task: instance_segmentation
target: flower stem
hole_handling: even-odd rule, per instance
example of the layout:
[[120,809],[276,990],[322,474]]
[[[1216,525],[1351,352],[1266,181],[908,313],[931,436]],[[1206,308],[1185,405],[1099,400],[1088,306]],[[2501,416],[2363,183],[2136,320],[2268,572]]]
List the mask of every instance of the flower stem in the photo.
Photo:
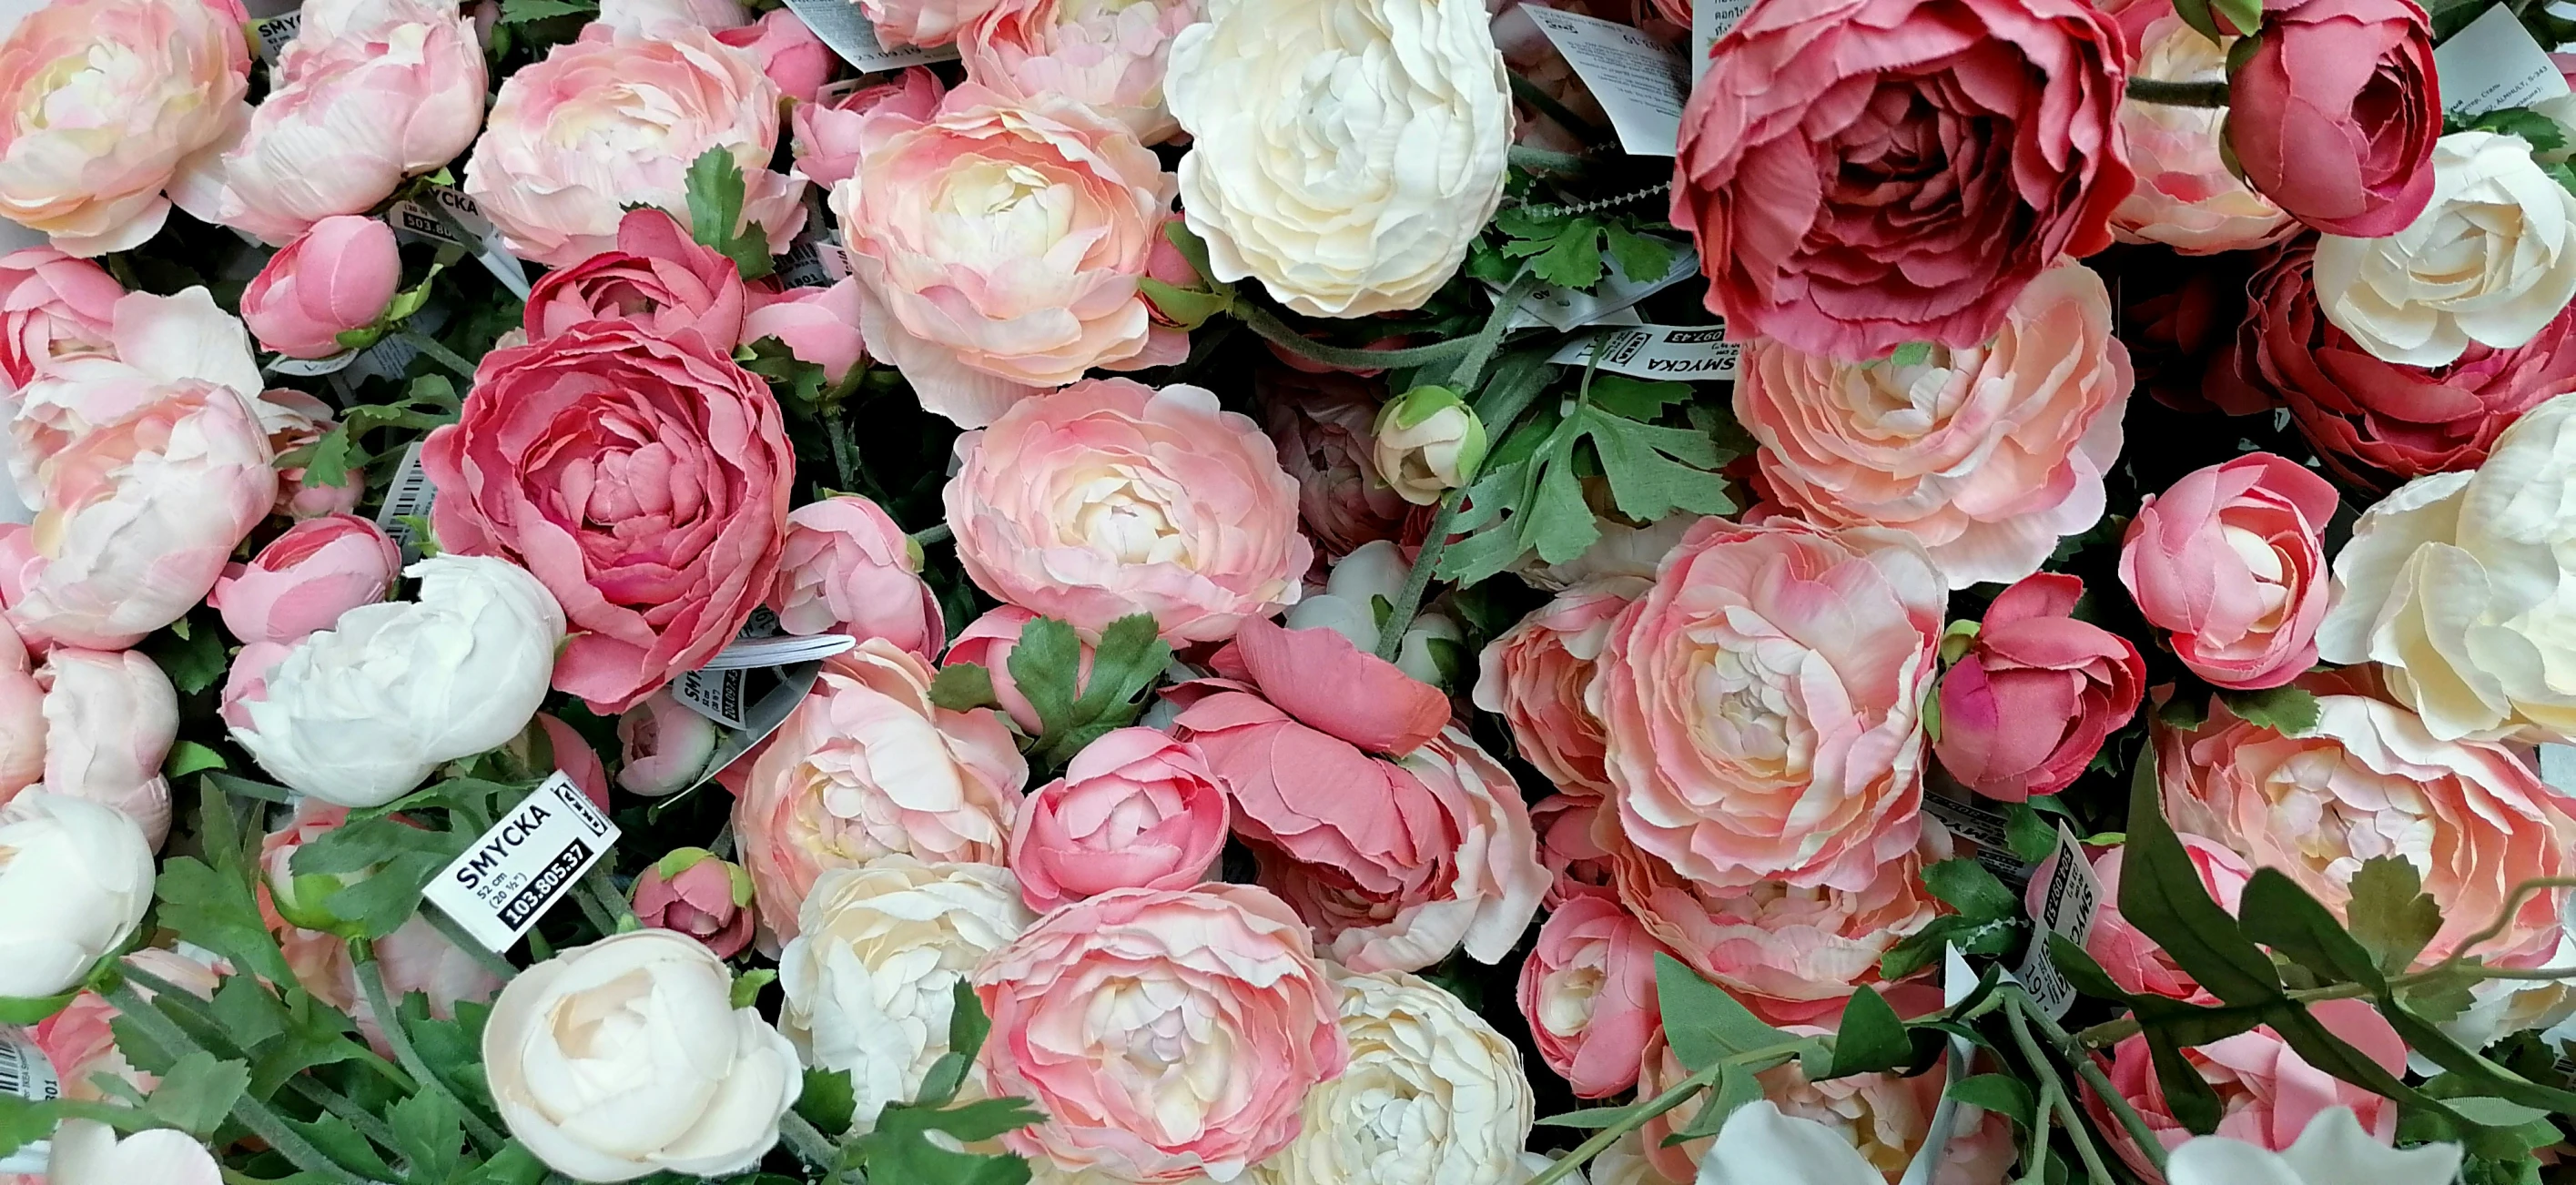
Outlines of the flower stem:
[[[1486,323],[1472,340],[1468,351],[1452,372],[1447,385],[1462,395],[1477,388],[1485,366],[1499,345],[1513,314],[1540,282],[1534,273],[1523,271],[1497,296]],[[1510,425],[1505,423],[1486,426],[1498,441]]]
[[2132,77],[2126,83],[2126,97],[2144,103],[2205,108],[2223,108],[2228,105],[2229,87],[2227,81],[2191,82],[2168,81]]
[[942,522],[911,533],[911,538],[917,543],[928,546],[948,541],[952,536],[952,530],[949,524]]
[[1534,172],[1545,172],[1567,175],[1579,175],[1589,171],[1590,164],[1583,156],[1546,150],[1520,145],[1512,145],[1508,151],[1508,162]]
[[407,330],[399,332],[396,336],[429,356],[436,362],[470,381],[476,375],[476,368],[474,364],[427,335]]
[[813,1167],[827,1174],[827,1180],[837,1179],[838,1145],[791,1108],[780,1116],[780,1135],[795,1154]]
[[[235,1098],[229,1114],[301,1170],[336,1185],[376,1185],[368,1179],[345,1168],[291,1127],[283,1117],[246,1092]],[[119,983],[102,994],[105,999],[154,1042],[173,1054],[204,1051],[184,1030],[142,998],[132,983]]]
[[2025,1172],[2019,1180],[2019,1185],[2045,1185],[2048,1165],[2048,1144],[2052,1128],[2051,1119],[2054,1108],[2062,1096],[2057,1081],[2044,1081],[2034,1115]]
[[2056,1049],[2065,1056],[2083,1080],[2114,1115],[2161,1175],[2164,1166],[2165,1152],[2161,1142],[2136,1110],[2110,1081],[2097,1062],[2055,1019],[2033,1005],[2026,994],[2016,990],[2013,1007],[2017,1013],[2026,1012],[2030,1020]]
[[[2034,1072],[2040,1076],[2044,1088],[2056,1093],[2059,1118],[2067,1130],[2086,1171],[2088,1180],[2102,1183],[2113,1180],[2051,1060],[2032,1035],[2025,1017],[2036,1010],[2027,1006],[2026,999],[2013,1001],[2005,1010],[2008,1026]],[[2150,1140],[2143,1149],[2161,1174],[2163,1166],[2163,1151],[2160,1143]]]
[[1393,603],[1388,616],[1381,627],[1376,653],[1383,660],[1394,663],[1400,655],[1406,631],[1418,612],[1445,551],[1451,527],[1459,512],[1466,490],[1462,487],[1449,490],[1440,502],[1405,582]]
[[[386,1148],[396,1147],[390,1128],[353,1100],[326,1087],[311,1075],[299,1074],[289,1078],[285,1084],[304,1099],[344,1119],[364,1135]],[[190,992],[129,963],[120,967],[120,973],[139,986],[152,992],[153,1006],[179,1009],[219,1033],[224,1027],[207,1006]],[[209,1050],[219,1056],[248,1056],[233,1047]],[[407,1085],[408,1080],[397,1076],[393,1080]]]
[[1462,356],[1472,347],[1468,339],[1454,339],[1427,346],[1385,350],[1353,349],[1331,346],[1311,340],[1250,299],[1238,299],[1231,308],[1233,314],[1262,338],[1296,355],[1321,364],[1343,370],[1372,370],[1434,365]]
[[444,1097],[459,1113],[469,1137],[488,1156],[504,1145],[506,1139],[486,1122],[476,1110],[447,1086],[417,1053],[386,990],[372,941],[361,939],[350,942],[350,954],[362,991],[388,1043],[405,1069],[418,1081],[420,1090]]
[[1654,1097],[1631,1107],[1628,1114],[1602,1129],[1530,1179],[1523,1185],[1554,1185],[1577,1172],[1581,1166],[1620,1139],[1716,1082],[1730,1064],[1766,1069],[1765,1063],[1776,1064],[1810,1047],[1812,1038],[1738,1053],[1708,1065]]

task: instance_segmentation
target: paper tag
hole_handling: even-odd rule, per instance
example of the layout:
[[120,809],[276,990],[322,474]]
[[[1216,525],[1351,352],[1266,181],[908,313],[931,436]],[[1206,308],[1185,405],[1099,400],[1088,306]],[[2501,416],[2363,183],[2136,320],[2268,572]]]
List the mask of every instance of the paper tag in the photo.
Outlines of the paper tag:
[[[1964,1078],[1976,1049],[1966,1037],[1952,1035],[1944,1062],[1944,1091],[1929,1123],[1925,1140],[1900,1179],[1899,1185],[1929,1185],[1938,1169],[1947,1161],[1946,1153],[1958,1127],[1960,1105],[1948,1092]],[[1962,1003],[1979,982],[1979,978],[1967,964],[1955,944],[1945,946],[1942,981],[1945,1009]]]
[[1712,58],[1714,44],[1735,26],[1752,5],[1752,0],[1694,0],[1692,29],[1693,47],[1690,78],[1694,87],[1705,73]]
[[1641,156],[1675,156],[1688,82],[1688,67],[1679,52],[1633,27],[1595,18],[1527,4],[1523,8],[1574,69],[1611,120],[1626,153]]
[[863,15],[854,0],[787,0],[787,6],[819,38],[850,64],[862,72],[890,71],[909,66],[956,60],[961,55],[953,45],[933,48],[911,47],[891,50],[883,45],[873,24]]
[[426,203],[406,199],[389,207],[386,215],[398,234],[459,247],[477,253],[478,261],[514,294],[525,300],[531,288],[522,262],[509,252],[496,226],[481,214],[478,203],[460,190],[447,186],[430,186],[424,191],[430,201]]
[[743,697],[749,666],[722,670],[696,670],[683,673],[672,681],[669,689],[678,701],[725,728],[739,729],[744,727]]
[[302,359],[281,355],[267,363],[265,369],[276,374],[298,377],[315,377],[332,374],[347,367],[356,360],[359,351],[345,350],[321,359]]
[[2011,849],[2007,819],[2002,813],[1977,803],[1964,801],[1927,790],[1922,797],[1923,810],[1938,819],[1955,834],[1976,845],[1976,860],[1990,871],[2015,883],[2026,883],[2028,877],[2020,859]]
[[2071,1006],[2077,993],[2065,980],[2048,952],[2047,933],[2056,933],[2079,945],[2086,941],[2105,892],[2071,830],[2061,820],[2055,866],[2048,881],[2036,921],[2039,927],[2016,974],[2034,1000],[2053,1017],[2062,1017]]
[[839,634],[822,635],[740,638],[717,653],[700,671],[710,673],[776,667],[823,659],[849,651],[859,644],[855,637]]
[[809,188],[804,203],[808,212],[804,225],[782,256],[778,274],[781,283],[790,288],[815,287],[832,284],[849,275],[847,254],[835,240],[831,220],[817,192]]
[[[60,1080],[48,1057],[19,1029],[0,1026],[0,1093],[32,1102],[50,1101],[61,1096]],[[45,1173],[50,1160],[49,1142],[33,1141],[0,1158],[0,1173]]]
[[619,838],[619,829],[560,771],[548,779],[431,881],[423,896],[455,920],[479,942],[496,953],[511,948]]
[[1673,244],[1680,250],[1666,274],[1640,282],[1627,277],[1612,258],[1606,277],[1589,292],[1547,285],[1533,291],[1509,319],[1507,331],[1543,324],[1560,331],[1570,331],[1586,326],[1606,323],[1611,316],[1634,306],[1645,298],[1698,274],[1699,261],[1696,251],[1682,244]]
[[1587,364],[1597,348],[1600,369],[1640,378],[1683,380],[1734,379],[1742,346],[1727,341],[1723,322],[1701,326],[1646,325],[1612,330],[1600,335],[1571,342],[1550,358],[1551,362],[1578,366]]
[[300,29],[301,12],[297,11],[254,21],[250,26],[253,43],[258,55],[263,62],[274,64],[285,45],[296,37]]
[[2433,51],[2439,89],[2447,112],[2472,115],[2509,107],[2523,107],[2570,94],[2570,86],[2545,50],[2517,19],[2509,5],[2495,5]]
[[412,525],[401,520],[409,516],[425,522],[436,497],[436,490],[421,464],[422,443],[415,442],[406,451],[375,521],[400,548],[406,565],[421,558],[422,551]]

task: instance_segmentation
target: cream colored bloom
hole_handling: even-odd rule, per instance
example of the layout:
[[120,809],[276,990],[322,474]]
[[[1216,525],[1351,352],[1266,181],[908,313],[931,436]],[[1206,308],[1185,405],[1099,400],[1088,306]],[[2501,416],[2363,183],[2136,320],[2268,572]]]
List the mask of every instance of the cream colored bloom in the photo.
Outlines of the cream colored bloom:
[[2395,235],[2373,240],[2321,235],[2315,255],[2315,287],[2324,316],[2379,359],[2432,368],[2454,362],[2473,341],[2499,350],[2525,344],[2576,296],[2576,195],[2561,187],[2534,162],[2530,144],[2518,137],[2465,131],[2441,138],[2433,155],[2435,191],[2423,214]]
[[1487,432],[1475,413],[1453,392],[1441,387],[1422,387],[1386,404],[1375,425],[1374,461],[1391,486],[1408,502],[1419,506],[1436,504],[1449,490],[1472,483],[1487,451]]
[[1173,42],[1164,90],[1170,111],[1196,140],[1180,167],[1180,188],[1189,227],[1207,241],[1216,277],[1230,282],[1256,275],[1283,304],[1308,315],[1350,317],[1417,308],[1450,278],[1500,199],[1512,119],[1508,81],[1481,0],[1210,0],[1206,22],[1185,29]]
[[2206,1136],[2189,1140],[2171,1152],[2165,1174],[2171,1185],[2346,1185],[2359,1180],[2379,1185],[2445,1185],[2457,1179],[2462,1157],[2460,1144],[2438,1143],[2393,1150],[2366,1134],[2349,1109],[2334,1106],[2317,1114],[2289,1148],[2276,1152],[2226,1137]]

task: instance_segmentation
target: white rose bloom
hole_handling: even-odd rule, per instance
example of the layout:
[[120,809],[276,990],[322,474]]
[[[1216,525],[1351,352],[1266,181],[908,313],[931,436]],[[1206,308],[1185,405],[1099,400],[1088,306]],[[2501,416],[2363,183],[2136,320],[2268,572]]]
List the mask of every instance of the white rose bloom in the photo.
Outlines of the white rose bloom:
[[860,867],[825,871],[799,909],[798,935],[780,956],[780,984],[787,997],[780,1024],[814,1068],[850,1071],[856,1099],[855,1122],[866,1128],[888,1104],[912,1099],[934,1062],[947,1051],[954,988],[990,951],[1004,945],[1035,921],[1011,872],[999,866],[967,863],[928,864],[896,854]]
[[2541,170],[2521,137],[2464,131],[2441,138],[2433,152],[2434,190],[2427,208],[2410,226],[2388,237],[2369,240],[2322,234],[2315,252],[2314,281],[2322,313],[2373,355],[2390,362],[2433,368],[2456,361],[2472,341],[2500,349],[2524,345],[2576,297],[2576,197]]
[[2501,435],[2486,462],[2472,473],[2442,473],[2411,481],[2363,514],[2334,564],[2334,601],[2318,632],[2319,655],[2331,663],[2383,663],[2392,695],[2418,713],[2435,737],[2536,741],[2576,739],[2576,566],[2576,516],[2562,509],[2576,501],[2576,395],[2561,395],[2528,412]]
[[1183,30],[1173,42],[1164,90],[1171,113],[1195,139],[1179,168],[1182,204],[1190,229],[1206,240],[1216,277],[1231,282],[1255,275],[1286,306],[1312,316],[1353,317],[1418,308],[1451,277],[1500,201],[1513,117],[1507,76],[1481,0],[1209,0],[1206,21]]
[[405,573],[422,581],[417,601],[372,604],[350,609],[334,625],[299,642],[266,678],[265,697],[245,704],[252,726],[231,728],[231,735],[269,772],[302,793],[354,809],[384,804],[415,787],[441,763],[496,748],[519,735],[543,701],[566,623],[559,605],[530,573],[501,559],[442,555],[413,564]]
[[1302,1131],[1289,1146],[1251,1169],[1254,1185],[1441,1185],[1519,1181],[1529,1176],[1522,1152],[1533,1123],[1534,1099],[1515,1047],[1453,995],[1413,975],[1397,972],[1362,974],[1333,968],[1331,974],[1340,991],[1339,1026],[1350,1047],[1349,1065],[1338,1079],[1314,1087],[1301,1110]]
[[732,972],[704,946],[672,930],[644,929],[615,935],[527,969],[505,986],[494,1004],[482,1037],[481,1055],[496,1106],[511,1134],[550,1168],[581,1182],[618,1182],[667,1171],[696,1176],[720,1176],[751,1168],[779,1140],[779,1119],[800,1095],[802,1078],[794,1048],[753,1009],[732,1007]]
[[98,803],[30,788],[0,808],[0,997],[47,997],[75,988],[101,956],[123,944],[140,922],[153,896],[155,870],[152,852],[139,825],[124,814]]
[[[2165,1176],[2171,1185],[2352,1185],[2355,1181],[2376,1185],[2449,1185],[2457,1179],[2463,1157],[2460,1144],[2438,1143],[2403,1149],[2390,1148],[2364,1132],[2348,1107],[2333,1107],[2315,1114],[2290,1147],[2276,1153],[2249,1143],[2214,1135],[2189,1139],[2170,1153]],[[1786,1185],[1774,1176],[1766,1185]]]

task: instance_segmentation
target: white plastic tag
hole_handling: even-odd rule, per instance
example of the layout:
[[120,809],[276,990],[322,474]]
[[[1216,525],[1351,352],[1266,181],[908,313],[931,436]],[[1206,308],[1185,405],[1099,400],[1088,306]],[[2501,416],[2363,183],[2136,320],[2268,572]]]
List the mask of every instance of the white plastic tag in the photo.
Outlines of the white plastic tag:
[[431,186],[425,191],[430,203],[406,200],[389,207],[387,216],[398,233],[476,251],[478,261],[515,295],[525,300],[531,287],[522,262],[509,252],[496,226],[481,214],[478,203],[460,190],[450,186]]
[[262,62],[275,64],[285,45],[296,37],[300,29],[301,12],[297,11],[253,21],[250,26],[254,46]]
[[[0,1093],[36,1103],[60,1098],[61,1093],[59,1077],[45,1054],[20,1029],[0,1025]],[[50,1159],[50,1143],[39,1139],[0,1156],[0,1173],[40,1174],[47,1171]]]
[[1599,369],[1639,378],[1682,380],[1734,379],[1742,346],[1727,341],[1723,322],[1698,326],[1647,325],[1615,329],[1600,335],[1571,342],[1551,357],[1550,362],[1580,366],[1588,363],[1597,349]]
[[316,377],[335,373],[349,366],[358,357],[358,351],[343,350],[332,355],[318,359],[304,359],[280,355],[267,364],[266,369],[272,373],[297,377]]
[[426,521],[437,492],[421,464],[422,445],[416,442],[406,450],[375,521],[400,548],[406,565],[423,557],[420,543],[411,524],[403,521],[406,517]]
[[1542,324],[1566,333],[1587,325],[1612,323],[1611,318],[1654,294],[1695,275],[1700,264],[1695,249],[1675,243],[1680,250],[1664,275],[1640,281],[1629,278],[1612,259],[1604,280],[1588,292],[1547,285],[1534,290],[1513,313],[1506,329],[1516,330]]
[[423,894],[487,948],[498,953],[512,947],[617,841],[621,831],[560,771],[548,779],[433,879]]
[[1611,120],[1624,150],[1632,156],[1676,156],[1681,116],[1689,83],[1688,67],[1681,53],[1631,26],[1530,4],[1523,8],[1573,68]]
[[891,71],[909,66],[956,60],[960,55],[954,46],[891,49],[884,46],[873,24],[862,14],[854,0],[787,0],[787,7],[799,17],[816,36],[861,72]]
[[2515,16],[2509,5],[2493,6],[2433,51],[2440,94],[2447,112],[2472,115],[2510,107],[2522,107],[2571,94],[2568,83],[2546,51]]
[[2065,980],[2048,952],[2047,934],[2054,932],[2081,946],[2088,937],[2104,891],[2072,831],[2061,820],[2056,863],[2045,888],[2040,913],[2034,920],[2039,927],[2016,974],[2035,1002],[2053,1017],[2062,1017],[2072,1005],[2076,992]]
[[1981,866],[2014,883],[2025,883],[2028,878],[2019,859],[2010,846],[2007,819],[2003,814],[1979,803],[1961,800],[1927,790],[1922,799],[1924,812],[1938,819],[1954,833],[1977,845],[1976,858]]
[[2562,744],[2545,743],[2537,746],[2540,777],[2544,782],[2563,793],[2576,794],[2576,747]]
[[682,673],[670,683],[674,699],[725,728],[740,729],[744,727],[743,702],[749,666],[722,670],[703,669]]

